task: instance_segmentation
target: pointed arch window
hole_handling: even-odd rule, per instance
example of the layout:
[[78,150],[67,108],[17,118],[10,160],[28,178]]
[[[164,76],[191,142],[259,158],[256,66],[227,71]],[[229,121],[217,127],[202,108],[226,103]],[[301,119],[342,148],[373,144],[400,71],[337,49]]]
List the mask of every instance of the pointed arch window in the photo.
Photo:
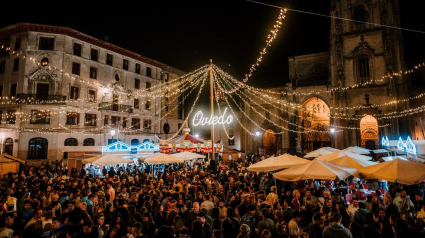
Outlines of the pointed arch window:
[[367,22],[369,18],[369,13],[368,13],[363,5],[360,5],[355,8],[353,16],[353,20],[355,20],[355,22],[356,30],[360,30],[365,28],[366,24],[364,23]]
[[358,82],[360,83],[364,83],[370,80],[370,57],[366,54],[362,54],[358,59]]

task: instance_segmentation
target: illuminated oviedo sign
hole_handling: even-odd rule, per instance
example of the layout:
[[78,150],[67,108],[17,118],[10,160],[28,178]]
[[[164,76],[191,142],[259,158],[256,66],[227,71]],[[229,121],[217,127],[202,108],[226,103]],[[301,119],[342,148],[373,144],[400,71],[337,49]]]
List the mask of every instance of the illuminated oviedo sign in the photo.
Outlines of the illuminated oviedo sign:
[[216,116],[212,118],[212,117],[209,118],[203,117],[203,115],[202,111],[198,111],[195,115],[192,122],[194,126],[203,125],[209,124],[207,125],[216,124],[231,124],[233,121],[233,116],[229,115],[225,118],[227,108],[226,108],[221,116],[219,117]]

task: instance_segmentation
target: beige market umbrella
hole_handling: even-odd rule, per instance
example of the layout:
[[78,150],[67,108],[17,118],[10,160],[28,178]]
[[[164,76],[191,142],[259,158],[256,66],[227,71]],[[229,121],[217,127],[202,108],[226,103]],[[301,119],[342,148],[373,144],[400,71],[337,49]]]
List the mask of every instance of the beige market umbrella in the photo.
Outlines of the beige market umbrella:
[[425,164],[420,163],[411,161],[407,161],[399,158],[394,159],[394,160],[386,162],[360,169],[359,173],[361,178],[368,179],[377,179],[386,180],[392,182],[396,182],[397,179],[399,183],[409,185],[419,183],[425,181]]
[[297,181],[301,180],[314,179],[333,180],[337,177],[341,179],[344,179],[354,174],[358,174],[358,169],[351,168],[339,165],[337,165],[327,162],[319,160],[314,160],[307,163],[298,165],[279,172],[272,174],[276,178],[285,181]]
[[175,153],[177,154],[172,154],[172,156],[173,156],[184,159],[185,160],[189,160],[201,158],[206,158],[206,156],[204,155],[202,155],[186,151],[185,152]]
[[318,149],[311,152],[305,155],[304,158],[312,158],[321,156],[333,153],[340,150],[330,147],[325,147]]
[[141,159],[144,160],[145,163],[152,164],[162,164],[179,163],[183,163],[185,160],[181,158],[176,157],[171,155],[160,153],[156,153],[143,158]]
[[97,156],[82,160],[82,162],[86,164],[91,163],[96,165],[105,166],[114,165],[124,163],[133,163],[133,160],[128,159],[118,156],[111,154],[107,154],[103,155]]
[[319,160],[328,162],[344,156],[347,156],[354,159],[368,161],[372,159],[372,157],[362,155],[344,151],[339,151],[329,154],[317,157],[316,160]]
[[376,163],[371,161],[359,159],[347,156],[348,155],[346,155],[330,161],[329,162],[333,164],[340,165],[347,167],[358,169],[362,169],[362,168],[378,164]]
[[259,162],[252,165],[247,168],[248,171],[261,172],[270,172],[292,167],[301,164],[309,162],[308,160],[304,159],[294,156],[287,154],[286,154],[276,157],[271,157]]

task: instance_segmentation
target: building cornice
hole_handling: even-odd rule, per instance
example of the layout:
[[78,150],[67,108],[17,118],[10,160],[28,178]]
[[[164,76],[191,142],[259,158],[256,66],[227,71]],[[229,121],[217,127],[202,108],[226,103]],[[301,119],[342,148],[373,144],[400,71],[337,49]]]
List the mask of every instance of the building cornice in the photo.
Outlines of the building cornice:
[[160,68],[165,68],[166,64],[160,62],[139,54],[99,39],[83,33],[68,27],[48,25],[28,23],[19,23],[1,28],[0,29],[0,36],[4,37],[8,37],[25,32],[41,32],[46,33],[66,35],[85,42],[105,49],[122,55]]

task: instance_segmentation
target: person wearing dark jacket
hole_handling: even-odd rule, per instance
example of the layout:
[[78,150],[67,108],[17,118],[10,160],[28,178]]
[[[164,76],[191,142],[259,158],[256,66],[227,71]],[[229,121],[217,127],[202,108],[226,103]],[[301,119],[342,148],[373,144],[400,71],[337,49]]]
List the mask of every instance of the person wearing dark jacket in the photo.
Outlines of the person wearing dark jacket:
[[256,229],[257,236],[260,237],[261,233],[262,235],[263,230],[268,230],[272,233],[274,233],[275,225],[274,221],[269,218],[268,219],[269,213],[268,209],[264,208],[261,211],[261,215],[262,219],[263,220],[258,223],[258,229]]
[[156,228],[156,226],[152,220],[152,217],[150,213],[148,212],[146,212],[143,216],[143,220],[144,224],[142,230],[144,235],[150,238],[151,238],[154,236]]
[[239,232],[240,225],[238,221],[234,218],[232,216],[234,209],[231,207],[230,206],[227,210],[228,216],[222,223],[223,234],[224,238],[233,238],[237,236],[238,236]]
[[352,238],[351,232],[341,224],[342,220],[342,218],[341,214],[337,213],[334,213],[332,219],[333,217],[333,222],[328,226],[324,229],[323,234],[323,238]]
[[326,217],[324,214],[318,212],[316,213],[315,213],[313,217],[314,223],[311,224],[307,227],[310,229],[312,238],[322,238],[323,228]]
[[365,208],[365,206],[363,202],[359,202],[359,209],[354,213],[353,222],[358,222],[363,229],[364,220],[366,215],[369,211]]
[[87,220],[83,222],[82,226],[82,230],[79,234],[78,232],[77,238],[94,238],[99,237],[99,231],[97,226],[93,226],[93,222],[91,220]]

